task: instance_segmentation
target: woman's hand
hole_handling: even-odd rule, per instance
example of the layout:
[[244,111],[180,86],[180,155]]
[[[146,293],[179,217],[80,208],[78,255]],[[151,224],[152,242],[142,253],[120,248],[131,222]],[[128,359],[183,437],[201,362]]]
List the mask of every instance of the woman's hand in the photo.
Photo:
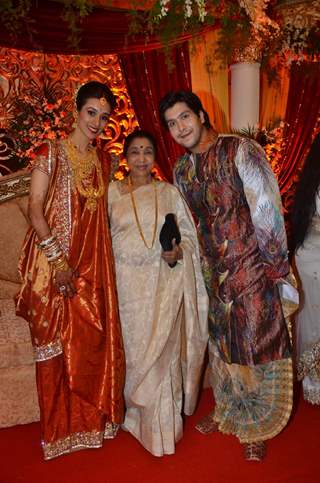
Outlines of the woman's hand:
[[180,246],[176,244],[176,240],[174,239],[173,238],[172,246],[172,250],[170,251],[163,251],[161,255],[164,260],[169,264],[173,264],[179,260],[183,259],[183,252]]
[[77,293],[74,284],[74,279],[78,276],[76,272],[71,268],[67,269],[69,270],[63,271],[57,271],[55,275],[55,284],[57,291],[66,297],[72,297]]

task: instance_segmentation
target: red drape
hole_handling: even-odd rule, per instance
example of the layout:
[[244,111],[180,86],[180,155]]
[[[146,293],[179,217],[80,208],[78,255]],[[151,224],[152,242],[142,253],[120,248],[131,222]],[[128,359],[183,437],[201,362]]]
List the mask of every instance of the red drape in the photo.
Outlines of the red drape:
[[285,144],[281,166],[281,170],[278,178],[280,189],[282,194],[286,194],[291,188],[299,167],[303,162],[312,141],[313,132],[320,112],[320,63],[310,63],[305,62],[300,64],[293,64],[291,68],[290,83],[285,119],[287,125],[284,131]]
[[167,180],[172,181],[172,168],[174,163],[177,158],[183,151],[172,139],[168,132],[161,125],[158,110],[158,102],[169,90],[191,89],[191,77],[188,46],[186,42],[172,49],[172,60],[175,67],[170,73],[163,51],[157,50],[127,54],[123,54],[119,56],[123,71],[125,76],[130,97],[141,128],[151,131],[157,139],[158,147],[158,156],[157,158],[160,169]]
[[[20,30],[14,43],[0,18],[0,46],[32,51],[34,50],[59,54],[85,54],[89,55],[106,54],[116,54],[122,52],[133,52],[144,51],[161,47],[160,40],[154,36],[149,36],[147,42],[145,34],[128,36],[129,28],[132,18],[129,11],[103,8],[95,8],[83,21],[80,25],[81,31],[79,48],[75,50],[68,39],[70,33],[68,25],[62,18],[63,7],[61,3],[48,0],[37,1],[31,9],[27,17],[31,22],[25,21]],[[178,42],[191,37],[190,33],[179,38]],[[30,29],[33,34],[30,36]]]

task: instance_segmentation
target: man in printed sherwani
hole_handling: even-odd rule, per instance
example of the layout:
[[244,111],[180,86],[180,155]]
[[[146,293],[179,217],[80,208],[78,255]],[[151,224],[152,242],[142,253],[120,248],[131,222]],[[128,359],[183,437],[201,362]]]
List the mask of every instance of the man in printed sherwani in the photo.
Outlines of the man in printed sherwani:
[[160,102],[160,117],[175,141],[186,149],[186,153],[176,162],[174,170],[175,181],[190,207],[196,221],[201,250],[202,270],[210,300],[209,323],[210,340],[209,351],[215,409],[196,426],[202,434],[217,431],[228,434],[234,434],[244,446],[246,460],[260,461],[266,454],[266,441],[277,435],[287,423],[292,410],[292,364],[290,352],[290,341],[285,319],[285,312],[280,295],[288,285],[285,279],[289,273],[286,236],[280,195],[277,182],[267,161],[263,149],[254,141],[235,135],[218,135],[212,128],[209,118],[198,97],[192,91],[169,92]]

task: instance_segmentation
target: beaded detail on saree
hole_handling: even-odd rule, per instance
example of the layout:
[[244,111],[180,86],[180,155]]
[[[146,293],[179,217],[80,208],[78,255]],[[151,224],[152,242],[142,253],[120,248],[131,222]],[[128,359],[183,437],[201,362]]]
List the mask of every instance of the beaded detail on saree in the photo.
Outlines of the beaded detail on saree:
[[310,403],[314,405],[320,405],[320,387],[309,387],[304,385],[303,388],[303,395],[305,400]]
[[48,344],[39,346],[35,346],[33,347],[34,353],[34,357],[36,362],[40,362],[48,360],[53,358],[63,353],[62,345],[60,339],[56,339],[56,340]]
[[299,380],[301,380],[306,376],[308,376],[315,381],[320,382],[320,340],[319,340],[303,352],[298,363],[297,370],[297,375]]
[[119,428],[119,424],[116,424],[111,422],[107,422],[105,426],[104,435],[104,439],[114,439],[116,436],[118,432]]
[[54,226],[52,229],[52,233],[57,237],[58,241],[66,256],[70,255],[69,254],[71,235],[72,218],[71,195],[71,182],[72,176],[68,161],[65,152],[61,147],[61,144],[58,145],[58,155],[59,169],[57,173],[57,184],[60,188],[56,190],[56,195],[53,201],[53,208],[56,212],[56,216]]
[[64,454],[84,449],[94,448],[98,448],[102,446],[104,432],[100,431],[92,431],[90,432],[80,432],[74,433],[69,436],[60,439],[52,443],[46,443],[42,440],[42,446],[45,460],[49,460],[55,458]]

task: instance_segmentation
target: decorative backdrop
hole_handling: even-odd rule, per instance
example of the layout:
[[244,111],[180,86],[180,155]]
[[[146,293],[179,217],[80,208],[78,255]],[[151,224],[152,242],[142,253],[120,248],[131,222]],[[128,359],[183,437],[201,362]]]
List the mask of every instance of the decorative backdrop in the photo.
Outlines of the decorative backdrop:
[[[137,126],[138,122],[132,106],[117,55],[97,55],[89,56],[44,54],[35,52],[29,52],[12,49],[0,48],[0,174],[7,174],[24,166],[23,152],[19,158],[19,145],[23,146],[25,154],[29,146],[33,147],[41,141],[41,137],[57,137],[65,135],[72,124],[72,120],[74,109],[74,93],[77,87],[88,80],[97,80],[108,84],[117,98],[117,110],[111,117],[106,130],[102,136],[101,143],[103,148],[118,155],[122,152],[123,138]],[[19,137],[9,136],[13,126]],[[46,123],[53,120],[53,125],[46,130]],[[27,110],[34,108],[29,117]],[[17,123],[17,119],[22,121]]]

